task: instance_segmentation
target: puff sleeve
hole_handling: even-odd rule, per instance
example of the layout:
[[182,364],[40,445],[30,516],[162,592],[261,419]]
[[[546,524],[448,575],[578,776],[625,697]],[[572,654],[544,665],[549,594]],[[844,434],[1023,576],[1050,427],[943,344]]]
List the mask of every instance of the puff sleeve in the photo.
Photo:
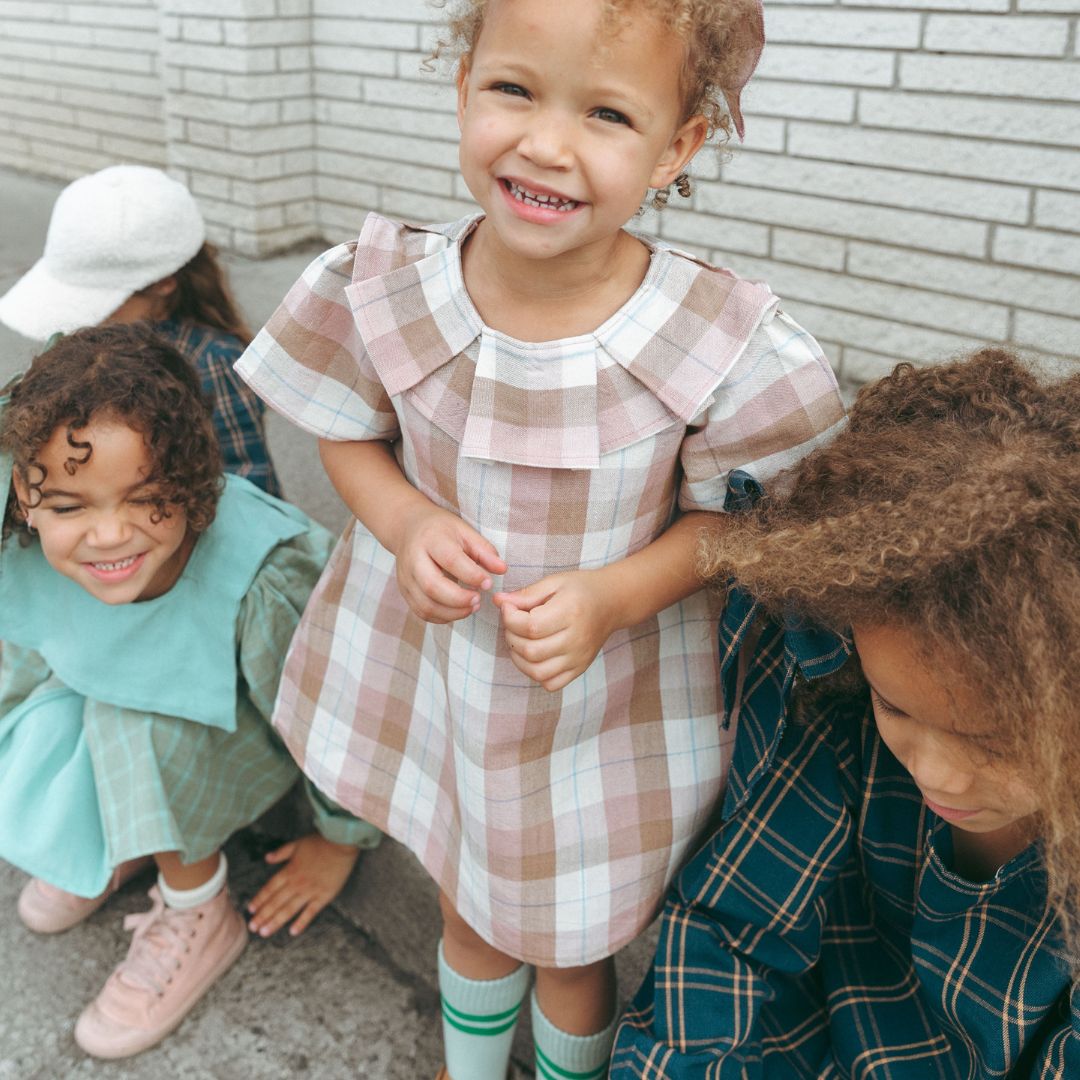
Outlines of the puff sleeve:
[[684,476],[678,497],[681,510],[722,511],[730,472],[739,468],[764,485],[833,436],[844,421],[844,407],[831,368],[816,341],[791,318],[778,309],[766,316],[700,413],[689,425],[679,453]]
[[398,421],[389,397],[370,362],[345,291],[352,282],[359,244],[355,240],[324,252],[309,265],[237,363],[236,371],[266,403],[298,426],[320,438],[338,441],[396,440],[399,433]]

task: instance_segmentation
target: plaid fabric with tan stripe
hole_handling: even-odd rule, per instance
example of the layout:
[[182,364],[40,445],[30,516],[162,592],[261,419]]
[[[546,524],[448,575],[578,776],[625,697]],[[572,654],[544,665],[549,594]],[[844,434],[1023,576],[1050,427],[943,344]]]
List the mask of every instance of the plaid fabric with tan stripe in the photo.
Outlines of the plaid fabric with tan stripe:
[[[662,533],[678,509],[723,510],[727,473],[737,466],[766,479],[827,438],[841,421],[842,407],[828,366],[813,340],[783,314],[769,291],[665,249],[655,249],[646,280],[621,311],[591,335],[535,346],[485,328],[464,289],[459,249],[475,220],[431,230],[406,228],[373,214],[358,242],[340,246],[315,261],[244,355],[238,370],[273,407],[324,439],[391,441],[407,478],[432,501],[458,514],[494,544],[511,568],[495,587],[513,590],[556,572],[603,566],[642,548]],[[588,671],[559,693],[547,694],[513,667],[493,605],[449,626],[428,625],[412,615],[397,589],[392,556],[355,522],[343,537],[306,612],[288,660],[274,721],[309,776],[334,800],[409,845],[470,925],[504,953],[544,966],[577,966],[610,954],[635,936],[653,916],[668,882],[722,791],[733,735],[720,725],[714,610],[701,593],[610,639]]]
[[969,883],[951,868],[951,830],[927,810],[914,783],[878,737],[867,701],[823,711],[806,721],[785,721],[785,704],[796,673],[823,674],[843,662],[847,647],[838,640],[767,626],[748,660],[736,663],[755,609],[741,595],[729,606],[721,636],[727,693],[738,700],[739,732],[722,826],[681,871],[668,895],[654,965],[617,1032],[611,1076],[620,1080],[840,1080],[968,1080],[1080,1078],[1080,997],[1067,974],[1053,917],[1047,912],[1045,881],[1034,846],[1012,860],[990,882]]
[[192,364],[199,376],[203,392],[212,401],[214,426],[221,450],[224,471],[244,477],[272,495],[281,496],[280,484],[269,454],[264,427],[265,405],[236,375],[234,365],[244,349],[241,340],[232,335],[188,319],[158,321],[152,324],[153,331],[166,340]]

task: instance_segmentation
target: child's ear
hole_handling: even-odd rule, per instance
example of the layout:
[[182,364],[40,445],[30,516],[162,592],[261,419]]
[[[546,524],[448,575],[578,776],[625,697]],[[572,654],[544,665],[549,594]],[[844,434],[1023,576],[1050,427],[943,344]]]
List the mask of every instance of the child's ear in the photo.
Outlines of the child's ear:
[[470,69],[468,57],[464,57],[459,61],[455,77],[457,92],[457,119],[460,130],[462,125],[468,97],[468,78]]
[[177,279],[173,274],[153,283],[141,292],[154,297],[164,298],[172,295],[176,290],[178,286]]
[[29,490],[17,468],[12,470],[12,484],[19,504],[19,508],[24,516],[27,512],[27,508],[29,504]]
[[690,161],[704,143],[707,135],[707,123],[703,115],[696,115],[689,118],[678,128],[654,169],[649,185],[652,189],[662,189],[668,187],[686,168]]

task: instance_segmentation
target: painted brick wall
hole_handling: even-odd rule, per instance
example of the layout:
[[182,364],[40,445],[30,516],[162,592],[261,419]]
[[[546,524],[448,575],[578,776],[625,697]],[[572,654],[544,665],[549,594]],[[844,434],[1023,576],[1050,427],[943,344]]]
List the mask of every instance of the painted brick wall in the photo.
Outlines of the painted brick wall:
[[317,235],[315,205],[313,98],[311,64],[311,0],[160,0],[169,168],[197,194],[212,236],[220,245],[252,256],[279,250]]
[[[900,359],[931,362],[983,341],[1004,341],[1080,363],[1080,0],[859,0],[830,4],[766,1],[767,50],[747,94],[748,140],[722,159],[707,151],[698,156],[693,197],[643,219],[643,228],[773,286],[789,309],[821,339],[836,369],[853,383],[878,376]],[[313,0],[319,226],[331,237],[356,230],[362,207],[419,220],[444,220],[468,211],[471,204],[456,171],[455,101],[445,80],[424,74],[419,64],[437,36],[437,16],[419,0]]]
[[[840,374],[855,383],[875,376],[901,358],[930,362],[982,341],[1005,341],[1080,363],[1080,0],[843,0],[830,4],[766,0],[768,47],[747,96],[748,140],[726,156],[699,154],[693,198],[642,220],[642,227],[748,275],[768,279],[791,311],[821,339]],[[439,12],[418,0],[111,0],[59,3],[0,0],[0,159],[18,168],[65,177],[121,159],[162,163],[193,186],[218,242],[249,254],[267,253],[313,235],[333,242],[355,232],[368,209],[416,220],[447,220],[473,206],[458,176],[454,100],[446,75],[420,69],[438,33]]]
[[102,0],[98,2],[61,3],[48,0],[0,0],[0,159],[7,167],[68,179],[121,160],[160,166],[165,163],[165,135],[159,56],[159,17],[156,0]]

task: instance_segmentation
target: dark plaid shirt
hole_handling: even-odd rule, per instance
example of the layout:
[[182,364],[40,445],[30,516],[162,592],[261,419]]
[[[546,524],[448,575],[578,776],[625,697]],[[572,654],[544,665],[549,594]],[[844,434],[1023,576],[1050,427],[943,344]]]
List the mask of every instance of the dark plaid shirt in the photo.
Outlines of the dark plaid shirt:
[[265,405],[235,372],[233,366],[243,351],[244,344],[234,336],[189,320],[169,320],[153,324],[154,331],[167,341],[192,363],[199,375],[204,393],[210,396],[214,406],[213,421],[221,449],[225,471],[244,477],[270,494],[281,496],[281,489],[268,451],[264,427]]
[[[867,701],[820,711],[804,720],[785,716],[794,680],[828,673],[843,664],[849,648],[840,638],[755,621],[752,601],[736,593],[721,628],[725,696],[740,729],[719,829],[683,869],[667,896],[655,964],[619,1027],[610,1075],[617,1080],[784,1080],[802,1078],[897,1080],[983,1080],[990,1077],[1080,1079],[1080,998],[1064,967],[1054,918],[1047,911],[1045,881],[1036,847],[1025,850],[985,883],[968,882],[952,868],[951,829],[927,809],[915,784],[879,738]],[[751,626],[761,635],[752,646],[747,639]]]

